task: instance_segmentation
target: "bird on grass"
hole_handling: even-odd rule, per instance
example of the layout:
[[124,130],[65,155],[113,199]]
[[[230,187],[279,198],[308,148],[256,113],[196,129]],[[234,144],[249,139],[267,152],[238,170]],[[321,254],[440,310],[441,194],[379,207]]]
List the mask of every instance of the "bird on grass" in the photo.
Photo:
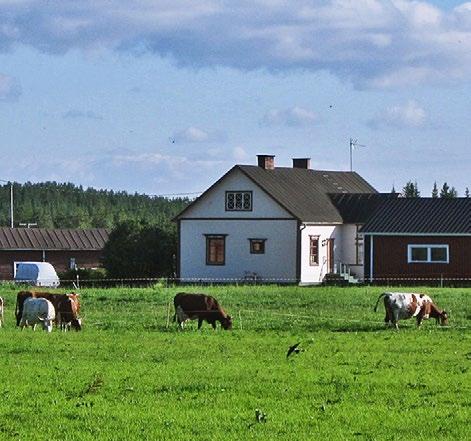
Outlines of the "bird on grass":
[[286,357],[289,358],[293,353],[296,354],[300,353],[302,351],[300,347],[299,349],[299,346],[301,342],[299,342],[289,347]]
[[260,423],[266,423],[267,419],[267,414],[262,411],[259,409],[255,409],[255,417],[257,422]]

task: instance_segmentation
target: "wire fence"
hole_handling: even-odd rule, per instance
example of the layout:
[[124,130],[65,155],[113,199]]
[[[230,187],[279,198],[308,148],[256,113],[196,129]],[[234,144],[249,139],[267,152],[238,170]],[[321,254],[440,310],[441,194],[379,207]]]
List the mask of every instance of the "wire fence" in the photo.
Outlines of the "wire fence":
[[[282,285],[317,286],[335,285],[340,286],[362,286],[366,285],[381,286],[418,286],[441,287],[471,287],[471,277],[446,277],[442,276],[414,277],[391,276],[391,277],[368,278],[358,279],[353,283],[343,279],[327,280],[320,282],[305,281],[293,278],[271,278],[263,277],[243,278],[229,277],[223,278],[195,277],[191,278],[161,277],[115,278],[94,278],[90,279],[80,278],[59,280],[62,287],[83,288],[149,287],[158,284],[165,287],[176,285],[199,285],[203,286],[212,285]],[[57,285],[56,280],[49,279],[33,280],[24,280],[2,279],[0,283],[17,285],[53,287]]]

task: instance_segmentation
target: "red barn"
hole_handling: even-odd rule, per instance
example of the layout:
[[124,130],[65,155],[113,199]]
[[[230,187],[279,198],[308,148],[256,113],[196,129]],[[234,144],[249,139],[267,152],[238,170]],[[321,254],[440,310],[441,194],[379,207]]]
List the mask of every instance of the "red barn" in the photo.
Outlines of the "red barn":
[[108,239],[109,231],[103,228],[87,229],[54,229],[32,228],[16,228],[0,227],[0,280],[13,280],[17,262],[28,261],[46,261],[52,264],[58,273],[77,267],[82,268],[93,268],[101,266],[101,262],[104,246]]
[[387,282],[396,279],[448,280],[471,279],[471,198],[399,198],[387,200],[373,215],[363,227],[361,231],[364,235],[365,249],[365,280],[372,282]]

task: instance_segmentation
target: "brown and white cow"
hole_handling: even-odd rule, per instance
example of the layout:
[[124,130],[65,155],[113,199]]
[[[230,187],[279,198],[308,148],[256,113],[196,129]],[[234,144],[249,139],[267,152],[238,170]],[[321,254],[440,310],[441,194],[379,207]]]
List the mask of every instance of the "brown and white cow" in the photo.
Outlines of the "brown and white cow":
[[384,320],[386,325],[390,324],[398,330],[398,321],[401,319],[408,319],[415,316],[418,328],[424,319],[435,318],[437,323],[444,325],[448,325],[448,316],[446,311],[440,310],[429,296],[424,294],[392,292],[383,292],[378,298],[374,310],[376,313],[378,304],[381,298],[384,298],[385,311],[386,315]]
[[0,297],[0,327],[2,327],[4,323],[4,301],[2,297]]
[[188,320],[198,320],[198,329],[200,329],[204,320],[208,322],[216,330],[216,322],[219,321],[223,329],[229,330],[232,329],[232,318],[227,314],[214,297],[203,294],[179,293],[174,298],[175,315],[173,320],[178,322],[180,329],[183,329],[184,323]]
[[[24,301],[28,298],[32,297],[35,298],[44,298],[48,300],[52,303],[57,313],[59,305],[63,300],[69,299],[73,300],[76,306],[75,311],[76,309],[77,319],[80,312],[80,307],[79,294],[73,293],[59,294],[46,292],[36,291],[20,291],[17,295],[17,300],[15,310],[15,314],[16,318],[17,326],[19,326],[21,320],[23,308]],[[57,323],[57,317],[56,320]]]
[[81,320],[78,315],[79,305],[77,296],[73,296],[68,294],[65,294],[60,297],[56,307],[56,313],[57,323],[60,329],[64,331],[70,330],[70,328],[80,331],[82,328],[82,324]]

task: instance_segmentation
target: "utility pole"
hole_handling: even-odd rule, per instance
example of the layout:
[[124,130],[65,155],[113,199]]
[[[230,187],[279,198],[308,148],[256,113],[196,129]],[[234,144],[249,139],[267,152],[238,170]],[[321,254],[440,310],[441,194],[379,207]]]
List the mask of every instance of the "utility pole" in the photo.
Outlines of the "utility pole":
[[14,226],[14,222],[13,205],[13,182],[0,179],[0,182],[4,182],[9,184],[10,186],[10,214],[11,228],[15,227]]
[[366,145],[359,144],[357,139],[350,138],[350,145],[349,143],[350,151],[350,170],[352,173],[353,169],[353,149],[356,147],[366,147]]

